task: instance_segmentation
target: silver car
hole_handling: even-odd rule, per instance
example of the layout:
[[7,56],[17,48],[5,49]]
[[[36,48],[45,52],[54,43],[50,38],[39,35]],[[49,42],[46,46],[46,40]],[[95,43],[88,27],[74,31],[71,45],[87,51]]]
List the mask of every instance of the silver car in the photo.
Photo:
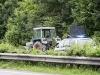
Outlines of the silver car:
[[69,48],[70,48],[70,46],[74,44],[81,45],[86,44],[90,44],[94,43],[92,39],[91,38],[87,38],[87,37],[80,35],[82,36],[76,36],[78,37],[74,38],[70,36],[68,36],[64,39],[59,42],[60,43],[56,45],[54,50],[57,51],[66,51],[66,47]]

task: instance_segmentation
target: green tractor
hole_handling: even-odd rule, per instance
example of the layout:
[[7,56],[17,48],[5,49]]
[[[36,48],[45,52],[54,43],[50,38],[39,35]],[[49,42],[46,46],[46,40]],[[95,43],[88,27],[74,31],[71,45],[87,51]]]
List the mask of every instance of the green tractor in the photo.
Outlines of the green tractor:
[[40,27],[36,28],[33,28],[33,36],[30,42],[27,42],[26,45],[28,48],[34,48],[36,50],[43,50],[41,51],[49,50],[51,48],[55,47],[55,45],[56,45],[62,40],[60,38],[56,36],[55,27]]

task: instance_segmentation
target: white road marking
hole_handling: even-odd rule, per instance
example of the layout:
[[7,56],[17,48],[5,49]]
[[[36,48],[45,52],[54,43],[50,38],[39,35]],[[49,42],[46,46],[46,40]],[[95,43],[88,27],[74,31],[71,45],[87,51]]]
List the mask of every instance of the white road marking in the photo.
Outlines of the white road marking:
[[56,74],[52,74],[44,73],[32,72],[21,71],[13,70],[1,69],[0,70],[0,75],[58,75]]

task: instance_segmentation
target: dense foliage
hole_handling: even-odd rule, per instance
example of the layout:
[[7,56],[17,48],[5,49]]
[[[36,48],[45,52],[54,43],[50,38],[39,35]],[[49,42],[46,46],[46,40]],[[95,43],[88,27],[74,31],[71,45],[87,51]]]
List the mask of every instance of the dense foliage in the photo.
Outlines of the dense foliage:
[[69,48],[66,47],[66,51],[60,51],[48,50],[44,52],[41,50],[33,50],[33,48],[29,50],[23,50],[25,49],[21,47],[17,48],[19,47],[15,47],[12,45],[7,43],[3,43],[1,44],[0,45],[0,53],[14,53],[23,54],[27,54],[42,55],[47,55],[62,56],[77,56],[92,57],[100,57],[100,45],[96,47],[94,47],[90,45],[84,44],[83,46],[73,45]]
[[85,31],[86,35],[90,36],[94,36],[95,38],[95,40],[99,40],[98,44],[100,41],[100,35],[98,35],[100,31],[100,0],[0,0],[0,39],[4,38],[5,40],[6,41],[14,45],[21,45],[26,44],[24,43],[30,40],[32,36],[32,28],[36,27],[45,26],[54,26],[56,29],[57,35],[61,37],[61,38],[69,34],[69,27],[72,25],[79,25],[83,26]]
[[72,16],[74,19],[73,24],[76,25],[80,25],[84,26],[86,34],[90,36],[94,34],[94,33],[98,31],[99,33],[100,31],[100,1],[98,0],[78,0],[74,2],[75,6],[74,10],[73,8],[72,11]]

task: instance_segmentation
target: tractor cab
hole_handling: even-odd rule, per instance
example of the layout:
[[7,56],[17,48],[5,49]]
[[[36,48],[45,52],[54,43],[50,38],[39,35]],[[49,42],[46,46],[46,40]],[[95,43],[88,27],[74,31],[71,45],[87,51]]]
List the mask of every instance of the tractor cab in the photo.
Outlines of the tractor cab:
[[52,39],[53,37],[57,37],[56,36],[55,28],[53,27],[41,27],[37,28],[33,28],[33,39],[35,40],[46,41],[47,38]]

